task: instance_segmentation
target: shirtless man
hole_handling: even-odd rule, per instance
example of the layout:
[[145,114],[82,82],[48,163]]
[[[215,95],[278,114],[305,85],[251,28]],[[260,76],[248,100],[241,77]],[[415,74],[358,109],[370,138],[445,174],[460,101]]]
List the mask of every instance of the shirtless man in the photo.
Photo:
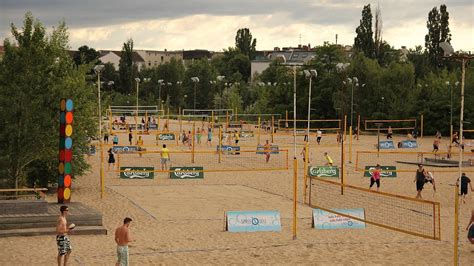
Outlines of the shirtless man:
[[57,220],[56,231],[56,240],[58,248],[58,254],[57,258],[58,266],[67,265],[68,259],[72,249],[71,247],[70,240],[68,236],[68,232],[74,228],[69,229],[67,226],[67,222],[66,217],[68,214],[69,209],[68,206],[61,206],[60,211],[61,213]]
[[466,230],[468,230],[468,238],[471,243],[474,244],[474,210],[473,208],[470,220],[468,226],[467,225]]
[[128,243],[133,241],[131,240],[129,229],[130,223],[132,222],[132,218],[126,217],[122,226],[118,227],[115,231],[115,241],[117,244],[117,259],[116,266],[128,266],[129,264],[129,258]]

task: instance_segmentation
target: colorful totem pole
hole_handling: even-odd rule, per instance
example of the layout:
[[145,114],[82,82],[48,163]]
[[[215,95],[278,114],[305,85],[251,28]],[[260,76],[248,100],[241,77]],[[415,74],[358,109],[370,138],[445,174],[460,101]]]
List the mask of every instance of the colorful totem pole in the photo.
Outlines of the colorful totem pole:
[[60,104],[60,130],[59,153],[59,171],[57,197],[58,195],[58,203],[66,203],[70,202],[71,195],[72,175],[72,137],[73,129],[72,125],[73,121],[73,101],[70,99],[61,99]]

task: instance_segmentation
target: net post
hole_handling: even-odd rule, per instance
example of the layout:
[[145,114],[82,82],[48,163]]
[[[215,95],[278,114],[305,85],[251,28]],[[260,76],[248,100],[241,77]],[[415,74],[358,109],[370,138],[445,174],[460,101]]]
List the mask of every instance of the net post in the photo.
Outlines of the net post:
[[103,149],[103,145],[100,141],[99,144],[99,146],[101,151],[100,160],[100,177],[101,195],[101,199],[105,198],[104,197],[104,177],[103,168],[104,158]]
[[109,104],[109,127],[108,131],[110,135],[112,133],[113,125],[113,118],[111,108]]
[[168,105],[167,112],[167,122],[166,122],[169,128],[170,123],[169,125],[170,110]]
[[259,115],[258,120],[258,125],[257,130],[258,128],[257,137],[257,144],[260,144],[260,135],[261,123],[261,119]]
[[293,181],[293,224],[292,228],[293,236],[293,240],[296,240],[297,234],[297,188],[297,180],[298,164],[297,159],[298,158],[294,157],[294,162]]
[[211,126],[211,130],[213,130],[214,126],[214,111],[211,111],[211,123],[210,121]]
[[137,112],[135,116],[135,139],[138,139],[138,109],[137,107]]
[[238,122],[238,110],[236,106],[235,109],[235,122]]
[[230,127],[229,126],[229,119],[228,112],[226,109],[226,128]]
[[222,126],[219,126],[218,141],[219,139],[218,152],[218,163],[221,163],[221,159],[222,145]]
[[288,121],[288,110],[286,110],[285,117],[285,121]]
[[[157,130],[160,131],[160,124],[161,116],[162,115],[158,114],[158,118],[157,121],[158,119],[157,124]],[[181,131],[181,128],[180,129]]]
[[450,128],[450,143],[449,141],[450,145],[449,143],[450,146],[452,142],[453,129],[453,125],[451,123]]
[[421,138],[423,138],[423,134],[424,122],[424,117],[422,113],[421,116]]
[[[345,170],[344,163],[345,165],[344,159],[345,161],[344,150],[344,137],[342,137],[341,140],[341,167],[340,165],[341,173],[341,195],[344,195],[344,174]],[[345,114],[344,119],[344,132],[346,131],[346,127],[347,117]]]
[[175,139],[178,139],[181,133],[182,129],[182,117],[181,112],[181,108],[180,106],[178,112],[180,113],[178,114],[179,126],[178,138]]
[[360,113],[358,116],[357,131],[357,140],[359,140],[360,130]]
[[272,121],[271,119],[272,123],[271,130],[272,130],[271,135],[271,142],[274,143],[274,117],[272,114]]
[[349,129],[349,138],[350,136],[349,143],[349,163],[352,163],[352,126],[350,126]]
[[195,135],[196,137],[195,132],[195,122],[193,122],[193,126],[192,141],[192,163],[196,162],[195,161]]
[[455,190],[454,188],[455,194],[455,208],[454,227],[454,242],[453,240],[454,246],[453,263],[455,266],[459,265],[458,256],[458,252],[459,252],[458,248],[459,230],[458,223],[459,223],[458,219],[459,215],[459,201],[458,186],[455,186]]
[[344,133],[343,139],[346,140],[347,132],[347,115],[344,115],[344,123],[343,127]]
[[308,136],[308,140],[305,145],[305,152],[304,156],[305,160],[304,161],[303,173],[304,179],[304,191],[303,189],[304,195],[304,203],[307,203],[307,180],[308,176],[307,175],[307,171],[309,159],[308,154],[309,156],[308,148],[309,150],[309,138]]

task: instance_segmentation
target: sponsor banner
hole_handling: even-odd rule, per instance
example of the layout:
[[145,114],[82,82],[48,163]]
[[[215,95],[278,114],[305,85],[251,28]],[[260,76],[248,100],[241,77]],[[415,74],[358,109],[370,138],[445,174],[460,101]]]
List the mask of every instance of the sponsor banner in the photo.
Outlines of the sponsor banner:
[[240,123],[238,124],[229,123],[227,127],[230,128],[242,128],[242,125]]
[[170,170],[170,178],[173,179],[200,179],[204,178],[203,167],[195,166],[197,167],[171,167]]
[[[313,227],[316,229],[361,229],[365,228],[365,222],[363,222],[329,212],[319,209],[313,209]],[[357,208],[353,209],[332,209],[333,211],[344,214],[363,219],[365,219],[365,212],[363,208]]]
[[[221,151],[226,153],[227,154],[241,154],[237,151],[240,151],[240,146],[236,146],[222,145],[221,147]],[[216,146],[216,151],[219,151],[219,146]]]
[[226,225],[227,231],[232,232],[245,232],[268,231],[281,231],[281,220],[279,211],[227,211],[226,214]]
[[335,166],[318,166],[312,167],[314,166],[309,166],[308,169],[308,175],[312,177],[339,177],[339,168]]
[[170,140],[175,140],[175,134],[173,133],[162,133],[158,135],[158,139],[163,141]]
[[240,137],[243,138],[247,138],[254,137],[254,132],[252,131],[241,131],[240,133]]
[[149,125],[149,129],[152,130],[154,130],[158,129],[158,125],[156,124],[150,123]]
[[389,141],[380,141],[379,144],[380,149],[395,149],[394,144],[392,140],[387,140]]
[[139,151],[139,150],[138,146],[113,146],[112,149],[113,152],[116,153],[128,153],[135,152]]
[[417,145],[417,141],[415,140],[405,140],[401,142],[400,141],[399,148],[415,148],[419,147]]
[[[396,166],[381,166],[381,177],[397,177]],[[364,177],[370,177],[372,176],[372,172],[375,168],[377,166],[365,166]]]
[[120,178],[127,179],[153,179],[154,177],[154,167],[120,167]]
[[[277,145],[271,145],[271,150],[270,154],[279,154],[279,146]],[[256,154],[264,154],[264,150],[265,150],[263,145],[258,145],[257,148]]]

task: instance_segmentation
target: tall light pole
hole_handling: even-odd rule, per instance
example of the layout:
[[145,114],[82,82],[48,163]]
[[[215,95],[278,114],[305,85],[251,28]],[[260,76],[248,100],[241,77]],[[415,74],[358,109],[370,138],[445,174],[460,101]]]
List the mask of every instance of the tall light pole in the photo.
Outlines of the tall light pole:
[[[222,109],[222,88],[221,84],[217,84],[219,87],[219,109]],[[225,76],[217,76],[217,81],[222,82],[225,78]]]
[[197,77],[191,77],[191,79],[194,84],[194,106],[193,104],[194,108],[193,106],[194,110],[194,114],[195,114],[196,108],[196,88],[198,81],[199,83],[199,78]]
[[98,89],[98,109],[99,115],[98,113],[99,119],[99,144],[101,153],[100,172],[101,193],[101,198],[103,198],[104,194],[104,188],[103,167],[103,158],[102,137],[102,133],[101,135],[102,127],[101,107],[101,103],[100,84],[101,84],[100,79],[101,72],[103,71],[104,67],[104,65],[97,65],[94,67],[94,71],[97,75],[98,81],[97,79]]
[[135,130],[137,134],[138,132],[138,110],[139,88],[140,78],[135,78],[136,84],[136,114],[135,118],[136,122],[136,126]]
[[[161,105],[161,99],[162,101],[161,96],[161,88],[164,83],[164,80],[163,79],[159,79],[158,81],[159,89],[159,102]],[[162,110],[162,105],[161,108]]]
[[311,89],[312,77],[317,77],[317,71],[313,69],[309,70],[304,70],[304,73],[307,78],[309,78],[309,82],[308,99],[308,104],[307,129],[307,136],[306,141],[309,142],[310,130],[310,121],[311,103]]

